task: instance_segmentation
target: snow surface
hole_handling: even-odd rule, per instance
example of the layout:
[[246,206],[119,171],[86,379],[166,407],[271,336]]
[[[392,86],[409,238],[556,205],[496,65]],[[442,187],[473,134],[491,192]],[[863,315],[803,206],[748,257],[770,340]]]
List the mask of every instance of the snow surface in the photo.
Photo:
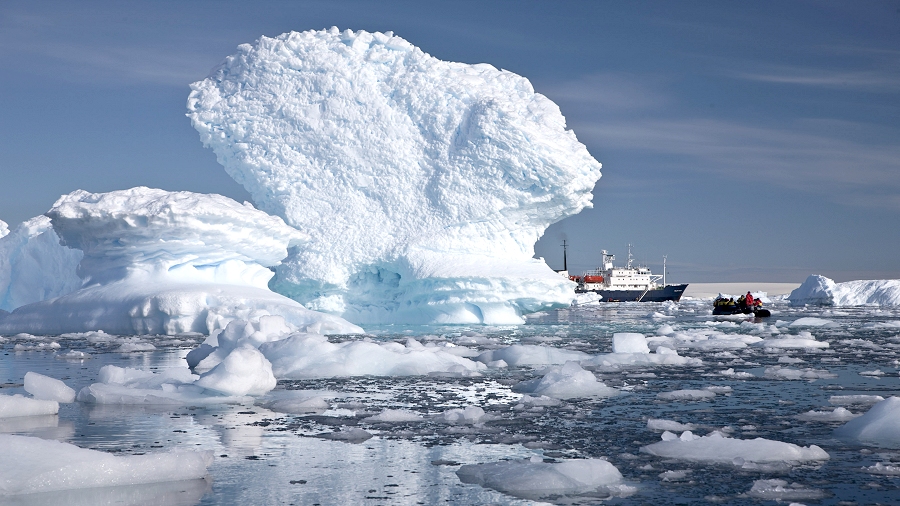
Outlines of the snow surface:
[[622,474],[610,463],[601,459],[568,460],[557,463],[545,463],[539,456],[528,460],[524,460],[464,465],[456,473],[463,483],[476,484],[522,498],[537,499],[553,495],[581,494],[602,489],[608,493],[624,493],[633,492],[632,488],[625,485]]
[[725,437],[721,432],[715,431],[706,436],[699,437],[688,431],[683,432],[680,437],[668,431],[663,433],[662,441],[642,447],[640,451],[661,457],[692,461],[734,463],[736,459],[742,459],[738,462],[766,463],[777,462],[801,462],[827,460],[830,456],[818,446],[801,447],[794,444],[759,438],[748,440]]
[[900,306],[900,280],[861,280],[837,283],[826,277],[819,275],[810,275],[801,286],[791,292],[788,299],[794,306],[809,305],[852,306],[867,305],[890,306]]
[[188,103],[189,115],[205,146],[211,147],[229,174],[247,189],[261,209],[284,218],[287,223],[309,234],[309,242],[295,249],[277,271],[274,288],[311,308],[341,315],[356,323],[522,323],[522,314],[570,304],[575,299],[572,282],[552,271],[543,261],[532,259],[534,244],[548,226],[591,205],[592,190],[602,167],[567,128],[557,105],[534,91],[527,79],[484,63],[473,65],[438,60],[393,34],[331,30],[292,32],[239,46],[207,79],[193,84]]
[[24,305],[0,320],[0,333],[56,334],[97,330],[122,334],[177,334],[189,332],[209,333],[226,326],[232,319],[278,313],[297,329],[318,332],[361,333],[361,329],[337,317],[309,311],[296,302],[269,290],[266,285],[274,273],[269,269],[287,255],[287,248],[303,243],[307,237],[275,217],[222,196],[160,190],[141,187],[96,195],[80,190],[60,198],[47,214],[64,244],[85,253],[77,269],[85,287],[60,297]]
[[198,479],[207,475],[207,468],[213,461],[212,451],[175,451],[142,455],[118,456],[99,451],[80,448],[71,444],[24,436],[0,434],[0,489],[0,495],[13,495],[83,488],[115,486]]
[[[212,378],[206,382],[209,389],[196,383],[203,377],[191,373],[187,367],[167,369],[159,373],[109,365],[103,366],[99,372],[98,382],[82,388],[76,396],[76,401],[93,404],[136,405],[202,405],[236,403],[246,402],[250,400],[244,393],[261,394],[274,388],[275,382],[266,383],[264,378],[265,364],[258,360],[242,367],[227,366],[220,369],[214,368]],[[266,390],[262,387],[272,385]]]
[[877,403],[861,416],[850,421],[835,431],[835,436],[854,441],[861,444],[889,448],[900,448],[900,397],[894,396]]
[[[38,216],[22,223],[8,234],[0,234],[0,310],[11,311],[20,306],[64,295],[82,287],[82,281],[76,274],[76,269],[83,256],[81,251],[67,248],[61,245],[48,217]],[[7,229],[4,222],[2,229]]]

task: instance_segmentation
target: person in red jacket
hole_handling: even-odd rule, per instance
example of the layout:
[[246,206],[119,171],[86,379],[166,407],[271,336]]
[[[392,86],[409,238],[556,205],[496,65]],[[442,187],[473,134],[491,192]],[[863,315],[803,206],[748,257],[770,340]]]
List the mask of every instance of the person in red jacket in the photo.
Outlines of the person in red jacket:
[[747,307],[752,308],[754,307],[755,303],[755,301],[753,297],[749,291],[748,291],[745,297],[745,302]]

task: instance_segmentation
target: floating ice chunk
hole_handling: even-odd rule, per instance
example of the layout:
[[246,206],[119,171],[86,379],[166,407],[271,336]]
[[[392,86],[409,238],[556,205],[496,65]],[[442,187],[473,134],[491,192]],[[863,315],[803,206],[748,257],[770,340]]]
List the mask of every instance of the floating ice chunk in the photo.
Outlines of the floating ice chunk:
[[503,359],[511,367],[545,365],[559,365],[571,361],[577,361],[591,358],[589,354],[578,351],[539,345],[525,345],[517,344],[503,348],[484,352],[475,359],[480,362],[488,363]]
[[11,395],[0,394],[0,418],[6,418],[24,416],[47,415],[59,413],[59,403],[54,400],[42,400],[25,397],[19,394]]
[[538,457],[527,460],[464,465],[455,473],[463,483],[475,484],[517,497],[528,499],[539,499],[548,496],[582,494],[592,492],[599,492],[611,495],[627,495],[634,492],[634,488],[626,485],[620,472],[609,462],[599,459],[569,460],[558,463],[545,463]]
[[791,327],[837,327],[840,325],[832,320],[814,317],[804,317],[796,320],[788,325]]
[[786,461],[795,462],[828,460],[828,454],[818,446],[801,447],[794,444],[759,438],[748,440],[725,437],[720,431],[715,431],[706,436],[698,437],[688,432],[683,433],[681,437],[676,438],[670,433],[663,433],[663,440],[640,448],[641,452],[661,457],[693,461],[731,463],[737,459],[747,462],[761,463]]
[[794,306],[807,304],[816,305],[851,306],[867,305],[892,306],[900,305],[900,280],[862,280],[837,283],[826,277],[818,275],[810,275],[801,286],[791,292],[788,299]]
[[373,435],[365,430],[354,427],[345,427],[340,430],[335,432],[319,434],[318,437],[326,439],[355,444],[361,443],[373,437]]
[[82,281],[76,274],[76,269],[83,256],[83,252],[62,246],[49,218],[45,216],[38,216],[22,223],[12,232],[0,237],[0,310],[11,311],[24,305],[64,295],[76,290],[82,286]]
[[262,402],[258,404],[270,410],[283,413],[302,414],[321,414],[330,409],[331,405],[325,398],[316,396],[314,397],[288,398]]
[[651,430],[669,431],[676,432],[691,431],[696,429],[696,425],[688,423],[686,424],[670,420],[658,419],[647,419],[647,428]]
[[555,273],[542,261],[533,259],[533,245],[548,225],[590,206],[591,191],[600,174],[600,165],[568,129],[556,105],[535,91],[525,78],[489,66],[440,61],[398,37],[364,32],[308,31],[261,38],[254,44],[244,44],[206,79],[193,84],[188,103],[189,115],[204,144],[212,148],[228,173],[249,191],[257,205],[310,235],[310,239],[280,266],[273,287],[310,308],[340,314],[357,323],[522,323],[522,314],[570,304],[575,298],[573,282]]
[[139,352],[152,351],[156,350],[156,346],[150,343],[142,342],[125,342],[115,349],[114,352],[121,353],[128,353]]
[[820,349],[829,348],[829,342],[818,341],[808,332],[802,332],[796,336],[787,336],[775,338],[767,338],[756,344],[762,347],[776,349],[791,349],[795,348],[802,349]]
[[869,473],[890,476],[900,476],[900,466],[890,465],[883,464],[879,462],[872,466],[861,468],[865,471]]
[[656,349],[655,353],[619,353],[601,354],[585,360],[581,360],[582,365],[589,365],[619,369],[633,366],[637,367],[650,366],[699,366],[703,364],[702,360],[698,358],[686,357],[681,356],[673,349],[660,346]]
[[647,340],[643,334],[637,333],[614,333],[612,340],[612,345],[613,353],[650,353],[650,350],[647,344]]
[[423,421],[423,417],[417,413],[407,410],[400,410],[386,409],[379,414],[364,418],[361,420],[367,422],[378,422],[397,423]]
[[822,370],[807,368],[802,370],[777,366],[765,368],[764,375],[766,378],[782,380],[807,380],[811,381],[819,379],[825,379],[836,378],[837,375],[826,370]]
[[754,376],[753,374],[745,371],[735,371],[734,368],[729,368],[725,370],[719,371],[719,374],[724,376],[731,377],[738,379],[744,379],[753,378]]
[[876,404],[860,417],[850,421],[834,431],[836,436],[866,445],[891,448],[900,448],[900,397],[895,396],[886,399]]
[[464,408],[455,408],[433,415],[432,420],[450,424],[477,424],[494,418],[486,414],[484,410],[477,406],[468,406]]
[[231,351],[223,361],[211,370],[203,374],[194,384],[203,388],[226,395],[239,396],[250,395],[255,396],[262,395],[275,388],[277,381],[272,371],[272,365],[259,350],[248,344],[246,344]]
[[272,364],[275,377],[281,379],[299,379],[373,375],[378,376],[408,376],[435,373],[447,373],[465,375],[472,375],[486,369],[486,365],[443,351],[443,347],[427,347],[411,339],[404,345],[394,342],[378,343],[365,340],[332,343],[323,335],[296,333],[282,340],[262,344],[259,349]]
[[37,373],[29,371],[24,375],[24,389],[37,399],[55,401],[61,403],[74,403],[76,392],[60,380]]
[[795,416],[796,419],[807,421],[834,422],[844,422],[851,420],[860,416],[860,414],[855,414],[843,407],[839,407],[831,411],[818,411],[812,410]]
[[0,434],[0,452],[4,457],[0,462],[0,495],[12,495],[73,489],[130,485],[168,481],[176,481],[198,479],[207,475],[207,468],[213,461],[212,452],[176,451],[143,455],[117,456],[95,450],[83,449],[71,444],[23,436]]
[[57,354],[57,358],[68,360],[84,360],[92,358],[90,354],[86,352],[77,350],[70,350],[65,353]]
[[749,492],[747,492],[747,496],[758,499],[779,501],[817,500],[830,496],[827,492],[818,489],[814,489],[797,483],[788,483],[787,481],[778,479],[755,480]]
[[688,470],[672,470],[663,472],[658,475],[661,480],[665,482],[681,481],[685,480],[689,477],[693,470],[686,469]]
[[517,384],[513,387],[514,391],[551,397],[559,399],[567,399],[585,397],[606,397],[618,395],[618,391],[597,380],[592,372],[584,370],[577,362],[571,361],[561,366],[549,367],[543,377],[534,379]]
[[869,376],[878,377],[885,376],[886,373],[880,370],[881,369],[877,369],[875,370],[863,371],[859,372],[860,375],[865,376]]
[[833,405],[843,406],[852,405],[872,405],[885,400],[885,398],[879,395],[857,394],[855,395],[835,395],[829,397],[829,403]]
[[77,393],[76,401],[95,404],[112,404],[127,405],[131,404],[162,405],[171,404],[175,405],[190,404],[202,405],[213,404],[249,402],[250,398],[242,396],[230,396],[213,394],[194,383],[199,377],[186,368],[171,368],[158,373],[109,365],[101,367],[98,376],[99,382],[83,388]]
[[679,390],[668,392],[662,392],[657,394],[657,398],[663,400],[708,400],[716,397],[716,393],[708,390]]

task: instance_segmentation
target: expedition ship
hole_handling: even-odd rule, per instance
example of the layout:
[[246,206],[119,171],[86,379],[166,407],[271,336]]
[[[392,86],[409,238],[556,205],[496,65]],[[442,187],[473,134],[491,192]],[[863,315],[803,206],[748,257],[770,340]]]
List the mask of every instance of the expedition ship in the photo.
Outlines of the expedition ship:
[[[601,267],[585,272],[580,276],[573,276],[564,271],[569,278],[577,283],[576,293],[585,293],[592,292],[601,295],[601,302],[624,302],[628,301],[647,302],[678,301],[682,296],[688,284],[682,284],[670,285],[665,283],[665,258],[664,256],[663,275],[653,275],[649,268],[642,266],[634,267],[630,244],[628,250],[628,259],[625,267],[616,267],[612,264],[616,257],[605,250],[601,251]],[[564,244],[564,263],[566,262]],[[657,283],[662,279],[662,284]]]

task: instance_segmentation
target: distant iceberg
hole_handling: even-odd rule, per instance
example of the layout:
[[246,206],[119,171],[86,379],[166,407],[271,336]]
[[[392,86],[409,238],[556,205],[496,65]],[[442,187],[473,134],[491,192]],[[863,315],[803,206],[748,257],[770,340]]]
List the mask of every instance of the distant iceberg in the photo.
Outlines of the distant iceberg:
[[791,292],[788,299],[793,306],[808,305],[848,306],[868,305],[893,306],[900,305],[900,280],[862,280],[837,283],[826,277],[819,275],[810,275],[801,286]]
[[242,45],[206,79],[193,84],[188,103],[189,115],[205,146],[211,147],[229,174],[250,192],[257,206],[309,235],[309,241],[296,248],[278,268],[272,287],[312,309],[338,314],[358,323],[397,322],[420,323],[521,323],[522,314],[571,304],[575,285],[532,256],[534,244],[548,226],[589,206],[601,166],[568,129],[557,105],[534,91],[528,79],[487,64],[472,65],[438,60],[393,34],[331,30],[294,32]]
[[65,245],[84,252],[77,271],[84,284],[80,289],[59,297],[28,304],[0,318],[0,333],[53,334],[99,330],[116,334],[178,334],[190,332],[211,333],[238,318],[247,319],[269,314],[280,315],[297,330],[327,333],[354,333],[362,330],[336,316],[309,311],[296,302],[269,290],[267,284],[274,273],[269,269],[287,255],[287,247],[305,242],[306,236],[275,217],[222,196],[160,190],[141,187],[96,195],[80,190],[60,198],[46,216]]

